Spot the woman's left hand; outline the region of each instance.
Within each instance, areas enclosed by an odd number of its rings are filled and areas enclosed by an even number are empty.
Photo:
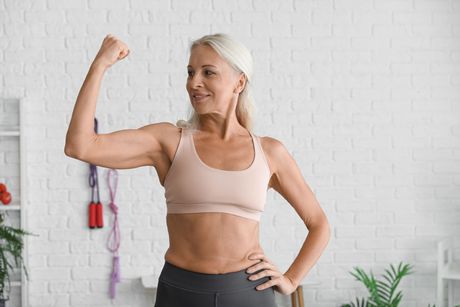
[[[289,278],[281,273],[279,271],[275,265],[263,254],[255,254],[248,257],[248,259],[254,260],[258,259],[262,261],[261,262],[251,266],[245,271],[248,273],[253,273],[259,271],[259,272],[250,276],[249,279],[253,281],[264,277],[269,276],[271,280],[256,287],[257,290],[263,290],[273,286],[276,291],[284,295],[289,295],[297,289],[297,285]],[[264,269],[263,272],[259,270]]]

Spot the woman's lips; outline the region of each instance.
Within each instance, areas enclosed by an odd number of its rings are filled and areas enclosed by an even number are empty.
[[[199,102],[204,101],[202,100],[208,99],[206,98],[210,96],[211,95],[207,95],[203,96],[193,97],[194,101]]]

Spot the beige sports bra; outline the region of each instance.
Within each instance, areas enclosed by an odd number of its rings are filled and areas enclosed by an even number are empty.
[[[208,166],[200,159],[195,148],[192,135],[196,130],[182,127],[180,140],[174,158],[164,181],[165,195],[167,206],[167,213],[184,213],[217,212],[227,213],[258,221],[264,209],[270,176],[270,170],[259,139],[250,132],[252,139],[255,156],[250,166],[243,170],[222,170]]]

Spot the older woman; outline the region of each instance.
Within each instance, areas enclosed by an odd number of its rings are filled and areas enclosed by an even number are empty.
[[[68,156],[100,166],[121,169],[151,166],[156,168],[160,183],[164,186],[167,210],[167,223],[170,245],[165,255],[165,262],[159,278],[155,307],[194,307],[217,306],[226,307],[275,306],[274,290],[286,295],[292,293],[320,256],[328,242],[330,234],[328,221],[292,157],[281,142],[271,137],[259,137],[252,132],[251,119],[253,104],[251,92],[253,67],[251,54],[244,46],[226,34],[205,35],[191,44],[186,87],[193,109],[189,120],[179,120],[176,125],[167,122],[155,123],[136,129],[128,129],[105,134],[94,134],[93,121],[100,82],[106,69],[129,54],[129,48],[122,42],[110,34],[105,38],[78,96],[67,135],[65,152]],[[269,188],[275,189],[292,205],[309,230],[307,238],[294,262],[285,273],[281,273],[265,254],[259,243],[259,222]]]

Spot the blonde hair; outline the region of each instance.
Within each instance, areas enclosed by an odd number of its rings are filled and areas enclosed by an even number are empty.
[[[206,35],[192,42],[190,46],[190,53],[193,48],[199,45],[207,45],[211,47],[238,73],[244,73],[246,77],[245,87],[239,94],[237,105],[235,110],[238,122],[247,129],[252,132],[252,115],[255,108],[252,94],[253,60],[250,52],[245,46],[228,35],[223,33],[218,33],[210,35]],[[199,128],[199,117],[191,105],[189,105],[189,119],[185,120],[181,119],[176,122],[176,126],[181,127],[195,129]]]

